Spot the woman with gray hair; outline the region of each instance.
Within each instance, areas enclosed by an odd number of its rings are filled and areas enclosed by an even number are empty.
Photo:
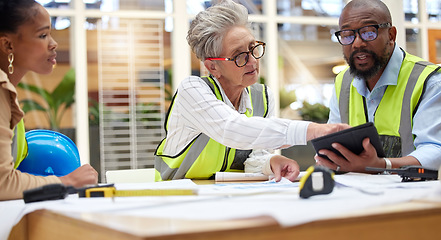
[[[247,8],[230,0],[226,0],[199,13],[192,22],[188,33],[187,40],[192,50],[209,71],[210,75],[206,77],[189,76],[182,81],[172,101],[165,124],[166,136],[156,149],[156,181],[187,178],[192,179],[210,179],[218,172],[259,172],[269,175],[274,175],[276,182],[284,177],[292,181],[299,175],[299,166],[295,161],[280,155],[273,154],[273,150],[295,145],[304,145],[308,140],[347,128],[345,124],[324,124],[275,118],[275,107],[273,95],[267,86],[257,83],[259,71],[259,59],[265,54],[265,43],[255,39],[249,27]]]

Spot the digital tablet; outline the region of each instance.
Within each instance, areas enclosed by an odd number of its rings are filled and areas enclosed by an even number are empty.
[[[385,157],[384,151],[381,143],[379,137],[377,130],[372,122],[369,122],[364,124],[347,129],[327,135],[317,138],[310,140],[317,154],[322,157],[328,159],[327,156],[322,155],[318,153],[320,149],[325,149],[330,150],[342,157],[341,153],[335,149],[330,145],[333,143],[339,143],[344,146],[355,154],[360,154],[364,149],[362,145],[362,139],[369,138],[371,143],[375,148],[377,152],[378,157]]]

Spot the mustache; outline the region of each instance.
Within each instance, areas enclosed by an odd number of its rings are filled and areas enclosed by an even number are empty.
[[[369,50],[363,49],[359,50],[357,50],[352,53],[347,61],[350,67],[350,73],[362,79],[367,80],[369,79],[376,74],[377,74],[383,65],[381,60],[376,53]],[[355,64],[355,55],[359,54],[362,53],[370,54],[374,60],[374,64],[371,68],[364,70],[359,70]]]
[[[352,62],[353,62],[356,54],[365,53],[372,55],[374,59],[378,59],[377,54],[375,52],[365,49],[360,49],[362,50],[357,50],[351,53],[350,58],[349,56],[349,61]]]

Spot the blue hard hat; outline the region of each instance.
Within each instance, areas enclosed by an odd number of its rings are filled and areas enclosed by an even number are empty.
[[[70,173],[80,166],[80,159],[78,150],[74,142],[69,138],[61,133],[49,130],[38,129],[26,132],[26,138],[28,146],[28,155],[19,165],[17,169],[23,172],[29,173],[34,175],[47,176],[51,175],[62,176],[66,175]]]

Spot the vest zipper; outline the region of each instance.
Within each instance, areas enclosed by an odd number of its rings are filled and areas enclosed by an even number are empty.
[[[365,118],[366,123],[369,122],[369,118],[367,106],[366,99],[363,95],[363,103]]]
[[[366,99],[363,95],[363,103],[365,115],[366,122],[369,122],[369,118],[367,104]],[[380,102],[377,106],[374,112],[373,117],[373,122],[375,122],[375,118],[376,112],[377,111],[379,106],[381,102],[381,99]],[[386,86],[386,88],[383,94],[383,97],[386,91],[388,86]]]

